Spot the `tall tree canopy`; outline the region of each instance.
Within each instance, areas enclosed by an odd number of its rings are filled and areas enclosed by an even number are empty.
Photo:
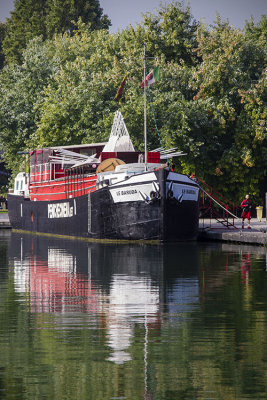
[[[4,55],[2,45],[5,37],[6,25],[5,23],[0,23],[0,71],[3,68],[4,64]]]
[[[8,64],[0,75],[0,138],[8,165],[14,169],[18,159],[16,152],[41,146],[87,143],[106,140],[110,132],[113,115],[119,104],[113,99],[126,71],[128,76],[120,108],[136,149],[143,149],[143,92],[140,87],[143,71],[143,44],[146,39],[148,56],[156,58],[161,71],[161,79],[148,90],[148,104],[153,102],[153,109],[148,106],[148,144],[150,150],[160,146],[177,147],[187,153],[186,157],[176,160],[180,171],[184,173],[194,173],[234,201],[239,201],[245,192],[249,192],[258,202],[263,197],[266,174],[266,47],[263,39],[265,30],[264,18],[258,24],[248,23],[244,32],[233,28],[218,18],[210,31],[193,21],[190,10],[174,2],[168,7],[161,7],[156,14],[146,14],[143,23],[114,34],[109,34],[107,30],[91,30],[91,26],[80,21],[76,29],[43,41],[40,37],[30,41],[23,55],[21,64]],[[157,62],[149,58],[148,70]],[[153,122],[157,119],[158,133]]]
[[[52,38],[55,33],[73,32],[76,23],[80,19],[85,23],[89,23],[92,30],[97,29],[107,29],[110,25],[110,20],[103,12],[98,0],[15,0],[14,9],[11,13],[11,17],[7,20],[6,27],[6,34],[3,43],[3,51],[5,56],[6,62],[22,61],[22,53],[29,41],[35,37],[42,35],[43,39]]]
[[[266,140],[266,93],[264,88],[266,60],[266,50],[260,40],[256,40],[251,35],[245,34],[218,19],[216,24],[210,32],[202,29],[198,30],[198,54],[203,60],[197,67],[192,77],[192,83],[197,92],[193,99],[200,104],[204,104],[205,109],[209,116],[212,126],[208,136],[205,141],[205,147],[210,147],[210,151],[207,155],[204,167],[207,181],[221,191],[225,191],[226,178],[228,183],[228,195],[233,198],[238,187],[250,193],[254,193],[256,187],[255,183],[263,178],[266,168],[264,164],[264,137]],[[207,163],[210,164],[210,173],[207,169]],[[258,95],[262,100],[256,100]]]

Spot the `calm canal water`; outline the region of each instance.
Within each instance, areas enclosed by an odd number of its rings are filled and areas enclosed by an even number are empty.
[[[107,245],[14,234],[8,231],[0,231],[0,399],[98,400],[121,399],[137,400],[202,399],[267,399],[267,293],[266,248],[215,243],[183,243],[162,246],[142,245]]]

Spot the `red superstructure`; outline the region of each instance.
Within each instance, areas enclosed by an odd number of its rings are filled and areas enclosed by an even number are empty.
[[[29,192],[30,200],[36,201],[59,200],[73,198],[87,194],[96,190],[96,184],[97,176],[96,171],[98,164],[89,162],[76,167],[68,163],[68,160],[64,161],[64,157],[57,160],[57,155],[59,148],[47,148],[35,150],[30,153],[30,169]],[[101,162],[110,158],[117,158],[127,163],[133,163],[138,162],[139,156],[143,154],[139,152],[102,152],[105,143],[72,146],[65,146],[60,148],[80,155],[85,156],[98,158]],[[147,156],[147,161],[151,163],[160,163],[160,153],[156,152],[150,152]]]
[[[57,154],[58,148],[37,149],[30,153],[30,158],[31,162],[30,169],[29,195],[31,200],[37,201],[58,200],[77,197],[88,193],[96,190],[96,165],[92,164],[93,165],[88,164],[82,167],[74,168],[66,162],[62,161],[55,162],[53,159]],[[95,153],[98,158],[105,144],[106,143],[101,143],[97,144],[72,146],[65,146],[60,148],[76,153],[77,155],[81,154],[89,157]]]

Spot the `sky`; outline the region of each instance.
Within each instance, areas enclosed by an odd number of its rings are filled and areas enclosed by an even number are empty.
[[[209,25],[213,23],[216,18],[216,11],[224,20],[228,19],[230,24],[241,29],[244,27],[245,20],[250,20],[251,14],[254,18],[254,21],[257,22],[263,14],[267,15],[267,0],[185,0],[184,3],[186,4],[190,3],[192,16],[197,20],[204,22]],[[142,14],[148,12],[152,12],[162,4],[169,4],[172,0],[100,0],[100,5],[111,20],[112,24],[109,32],[115,32],[125,29],[130,23],[134,28],[135,24],[142,21]],[[4,22],[13,8],[14,0],[0,0],[0,21]]]

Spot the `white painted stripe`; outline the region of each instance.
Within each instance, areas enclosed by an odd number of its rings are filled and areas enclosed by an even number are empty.
[[[140,174],[132,176],[128,178],[124,181],[121,181],[112,185],[112,187],[121,186],[121,185],[127,183],[125,184],[130,185],[134,183],[139,183],[141,184],[146,182],[157,181],[157,178],[155,173],[154,172],[150,172],[148,173]]]

